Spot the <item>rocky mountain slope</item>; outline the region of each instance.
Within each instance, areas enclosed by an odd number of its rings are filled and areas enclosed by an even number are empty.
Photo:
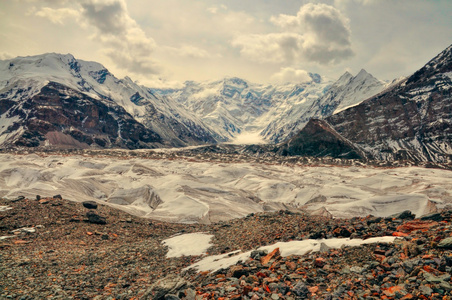
[[[0,62],[0,140],[6,145],[17,145],[34,146],[48,144],[70,146],[125,147],[133,148],[152,147],[156,145],[181,146],[216,142],[216,136],[199,119],[169,98],[154,95],[150,90],[133,82],[128,78],[120,80],[115,77],[104,67],[97,63],[78,60],[71,55],[64,55],[51,53],[29,57],[20,57]],[[54,138],[48,136],[49,132]]]
[[[316,148],[312,141],[304,139],[302,135],[313,134],[307,130],[313,129],[315,122],[323,126],[316,126],[316,131],[318,150],[310,155],[330,155],[343,156],[350,152],[350,148],[338,149],[334,150],[335,145],[331,142],[327,151],[322,145],[325,141],[330,141],[332,131],[336,132],[336,142],[345,141],[360,153],[360,157],[381,160],[389,160],[406,159],[418,161],[451,162],[452,156],[452,57],[452,45],[442,52],[406,80],[367,100],[360,104],[333,115],[322,121],[310,120],[311,124],[304,129],[291,140],[281,145],[280,152],[305,155],[305,148]]]
[[[326,89],[323,95],[319,97],[312,97],[306,101],[295,103],[277,115],[266,127],[261,134],[267,139],[276,143],[288,140],[304,127],[310,119],[315,118],[323,119],[332,115],[344,109],[358,104],[364,100],[377,94],[389,86],[389,84],[375,78],[364,70],[361,70],[355,77],[346,71],[337,81]]]

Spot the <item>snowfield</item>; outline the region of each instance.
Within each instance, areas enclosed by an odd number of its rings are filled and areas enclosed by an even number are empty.
[[[408,209],[419,216],[452,204],[452,171],[415,167],[395,168],[351,167],[327,166],[323,167],[274,165],[254,163],[231,163],[197,162],[186,160],[96,157],[76,156],[53,156],[41,157],[35,154],[23,155],[0,154],[0,197],[12,198],[21,195],[33,198],[37,195],[44,197],[60,194],[66,199],[77,201],[92,200],[112,206],[138,216],[172,222],[192,223],[196,222],[207,223],[241,217],[251,213],[284,209],[301,209],[315,213],[329,213],[336,217],[347,217],[372,215],[385,217]]]

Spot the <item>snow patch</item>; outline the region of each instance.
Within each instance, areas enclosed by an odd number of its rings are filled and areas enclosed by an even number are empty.
[[[6,206],[0,206],[0,212],[1,212],[13,209],[12,207]]]
[[[212,246],[211,240],[214,236],[209,234],[201,233],[191,233],[189,234],[185,234],[172,237],[163,241],[162,244],[168,247],[168,252],[166,256],[168,258],[174,257],[189,256],[195,256],[205,254],[208,248]]]
[[[238,135],[230,142],[228,143],[235,144],[243,145],[254,144],[264,144],[268,143],[264,138],[259,132],[243,132]]]
[[[284,257],[292,255],[303,255],[309,252],[319,252],[322,243],[331,248],[336,249],[345,246],[354,247],[367,244],[380,243],[393,243],[396,238],[387,236],[385,237],[381,237],[371,238],[364,240],[359,239],[341,238],[314,240],[310,239],[301,241],[281,242],[268,246],[264,246],[257,249],[258,250],[265,250],[270,252],[279,247],[280,254]],[[191,265],[183,270],[195,269],[200,272],[207,271],[215,272],[223,268],[227,268],[238,263],[240,261],[245,261],[250,257],[252,250],[241,254],[239,250],[228,253],[207,257],[196,263]]]

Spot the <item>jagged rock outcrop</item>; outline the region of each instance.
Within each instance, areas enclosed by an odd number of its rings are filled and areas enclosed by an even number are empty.
[[[365,154],[336,132],[329,124],[322,120],[315,119],[311,119],[302,131],[297,135],[279,148],[278,153],[284,156],[298,155],[309,156],[328,156],[352,159],[360,159],[365,158]]]

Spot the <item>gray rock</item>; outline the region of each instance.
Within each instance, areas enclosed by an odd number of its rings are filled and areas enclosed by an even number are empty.
[[[19,196],[13,199],[8,200],[11,202],[17,202],[25,199],[25,197],[23,196]]]
[[[167,300],[179,300],[181,299],[177,296],[172,294],[168,294],[164,296],[164,299]]]
[[[320,247],[320,253],[324,253],[328,252],[331,248],[325,244],[326,243],[321,242]]]
[[[444,239],[439,242],[438,247],[441,248],[452,249],[452,237],[450,237],[445,239]]]
[[[307,298],[310,293],[307,287],[302,281],[298,281],[293,288],[292,291],[294,294],[302,299],[305,298]]]
[[[92,201],[85,201],[83,203],[82,201],[82,205],[86,208],[91,209],[97,209],[98,205],[96,202]]]
[[[56,199],[60,199],[61,201],[62,197],[60,194],[56,194],[58,195],[54,195],[52,198]]]
[[[423,295],[428,296],[430,296],[433,292],[433,290],[429,287],[425,285],[421,285],[419,288],[419,289]]]
[[[427,220],[442,221],[443,219],[443,218],[440,213],[433,213],[425,215],[420,218],[422,220]]]
[[[354,266],[350,268],[350,272],[358,273],[358,274],[362,273],[365,269],[361,267],[357,266]]]
[[[156,282],[144,293],[140,300],[146,300],[151,299],[155,300],[176,299],[180,298],[166,298],[166,296],[177,295],[186,288],[190,284],[185,279],[179,276],[175,275],[170,275]]]
[[[410,211],[408,210],[406,210],[400,213],[394,214],[390,216],[391,218],[402,219],[415,219],[415,215]]]
[[[451,291],[452,289],[452,287],[450,283],[445,281],[443,281],[440,283],[440,287],[447,291]]]
[[[250,257],[253,259],[260,259],[262,257],[267,255],[268,253],[268,251],[264,250],[255,250],[251,252]]]
[[[196,293],[193,289],[189,288],[188,287],[185,291],[185,299],[188,300],[195,300],[196,294]]]
[[[427,272],[424,272],[423,274],[426,281],[430,283],[439,283],[445,281],[445,282],[450,281],[451,277],[451,275],[449,274],[445,274],[438,276],[436,276]]]
[[[88,217],[88,222],[90,223],[103,225],[107,223],[106,220],[106,218],[98,215],[95,213],[91,211],[87,211],[89,212],[86,215],[87,219]]]

